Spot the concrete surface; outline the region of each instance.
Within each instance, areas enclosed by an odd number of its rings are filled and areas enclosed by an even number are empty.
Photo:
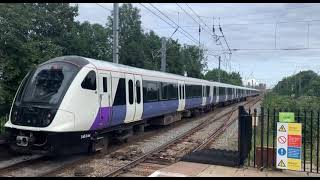
[[[288,171],[285,170],[281,171],[274,171],[268,170],[260,171],[259,169],[250,167],[236,168],[223,166],[203,164],[198,163],[184,162],[181,161],[174,164],[156,171],[148,177],[191,177],[231,177],[297,177],[295,176],[304,177],[312,176],[316,177],[320,177],[320,174],[306,172]]]

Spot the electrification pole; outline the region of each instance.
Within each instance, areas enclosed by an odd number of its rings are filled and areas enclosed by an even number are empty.
[[[118,64],[119,62],[119,51],[118,47],[119,39],[118,34],[119,36],[119,7],[118,3],[114,3],[113,21],[113,62]]]
[[[161,55],[161,71],[165,72],[166,70],[166,40],[164,36],[161,40],[162,40]]]
[[[200,42],[201,30],[201,26],[199,24],[199,63],[201,61],[201,57],[200,48]]]
[[[219,56],[219,64],[218,77],[218,82],[220,82],[220,68],[221,60],[221,56]]]

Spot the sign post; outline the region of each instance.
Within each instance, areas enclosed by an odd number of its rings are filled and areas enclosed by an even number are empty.
[[[284,113],[280,112],[279,115],[279,121],[281,121],[277,123],[277,156],[276,167],[279,169],[285,169],[299,171],[301,170],[301,143],[302,145],[301,134],[302,128],[301,123],[294,123],[294,113]]]

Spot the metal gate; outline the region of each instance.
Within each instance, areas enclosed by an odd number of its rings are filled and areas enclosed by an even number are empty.
[[[302,124],[301,166],[301,171],[306,171],[315,173],[319,173],[319,130],[320,112],[311,110],[300,110],[278,109],[271,109],[260,107],[262,108],[251,110],[247,113],[239,111],[239,120],[244,119],[250,117],[252,118],[252,136],[248,140],[249,144],[251,144],[253,148],[246,147],[250,149],[245,164],[249,166],[260,168],[275,169],[276,167],[276,147],[277,143],[276,141],[277,131],[276,127],[279,120],[279,112],[294,112],[295,116],[295,122]],[[245,145],[238,144],[241,146],[246,146]],[[244,150],[243,152],[245,153],[245,147]],[[250,130],[248,133],[250,134]]]

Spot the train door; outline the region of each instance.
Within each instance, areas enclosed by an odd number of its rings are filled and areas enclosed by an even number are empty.
[[[135,83],[134,82],[135,90],[135,110],[134,121],[139,120],[141,119],[143,111],[143,94],[142,79],[141,75],[134,75],[134,79]]]
[[[202,105],[203,107],[206,103],[206,86],[204,85],[202,85]]]
[[[139,75],[127,74],[125,75],[126,79],[126,105],[127,109],[125,121],[127,123],[135,121],[140,120],[142,115],[143,110],[143,106],[142,87],[142,77]]]
[[[209,95],[210,99],[209,103],[212,104],[213,102],[213,92],[214,86],[210,86],[210,91]]]
[[[105,126],[110,121],[111,115],[111,76],[110,72],[102,72],[100,73],[99,74],[99,87],[100,111],[100,122],[102,122],[101,126],[102,125]]]
[[[134,121],[135,109],[136,109],[134,101],[135,97],[134,79],[134,75],[132,74],[125,74],[125,79],[126,85],[125,90],[126,88],[126,116],[125,121],[126,123]]]
[[[225,102],[228,101],[228,92],[229,94],[228,88],[224,87],[223,86],[224,90],[224,96],[225,96],[224,100]]]
[[[233,91],[232,96],[232,100],[234,100],[236,96],[235,88],[232,88],[232,93]]]
[[[178,111],[180,111],[184,110],[185,106],[185,85],[184,81],[178,81],[178,98],[179,102]]]

